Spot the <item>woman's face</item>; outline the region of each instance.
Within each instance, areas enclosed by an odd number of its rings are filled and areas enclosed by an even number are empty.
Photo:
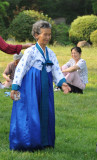
[[[81,55],[81,53],[77,52],[74,48],[71,53],[72,58],[76,61],[78,61],[80,59]]]
[[[38,41],[39,44],[42,45],[46,46],[49,42],[51,39],[51,29],[49,28],[42,28],[40,29],[41,33],[38,35],[37,33],[36,36],[35,36]]]

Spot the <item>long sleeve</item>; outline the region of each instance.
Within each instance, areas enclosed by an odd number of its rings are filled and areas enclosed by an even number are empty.
[[[0,50],[4,52],[9,54],[13,54],[18,53],[19,54],[22,48],[22,45],[17,45],[7,44],[2,38],[1,36],[0,39]]]
[[[53,51],[49,50],[50,54],[49,57],[51,61],[52,61],[54,65],[52,66],[52,70],[53,80],[56,85],[60,87],[62,86],[62,83],[66,82],[66,79],[65,79],[63,74],[59,66],[58,60],[57,60],[56,56]]]
[[[22,57],[18,64],[16,68],[14,77],[13,84],[20,86],[21,86],[22,80],[25,75],[30,68],[32,67],[35,60],[35,55],[33,51],[33,49],[29,48],[30,49],[26,49],[23,56]]]

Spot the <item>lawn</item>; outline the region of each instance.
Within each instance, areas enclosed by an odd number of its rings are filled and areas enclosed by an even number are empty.
[[[56,136],[55,147],[54,149],[50,148],[44,149],[46,150],[31,152],[24,152],[10,151],[9,148],[9,137],[10,121],[12,106],[12,101],[10,97],[6,97],[4,92],[6,91],[10,91],[10,89],[8,89],[0,90],[0,160],[97,160],[96,144],[97,140],[97,85],[97,48],[90,47],[92,48],[82,48],[82,58],[86,60],[88,71],[89,82],[84,92],[84,94],[75,94],[73,93],[65,95],[60,91],[54,93],[55,101],[55,106],[56,128]],[[59,61],[60,66],[67,62],[70,58],[71,57],[70,52],[71,46],[50,46],[50,47],[56,54]],[[13,59],[11,55],[4,54],[4,53],[0,51],[0,81],[5,81],[2,77],[2,73],[4,70],[7,64]]]

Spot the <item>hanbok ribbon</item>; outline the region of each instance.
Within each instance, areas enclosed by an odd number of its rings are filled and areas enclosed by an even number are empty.
[[[48,144],[48,117],[49,115],[48,116],[49,110],[49,85],[48,78],[48,74],[46,70],[46,66],[50,65],[51,66],[53,65],[52,61],[49,60],[48,52],[47,50],[47,46],[46,49],[46,58],[44,55],[43,51],[39,45],[38,44],[37,42],[36,45],[37,48],[43,56],[45,60],[45,63],[41,63],[43,64],[43,66],[41,74],[41,100],[39,112],[40,114],[40,119],[41,133],[41,137],[43,146],[49,145]]]

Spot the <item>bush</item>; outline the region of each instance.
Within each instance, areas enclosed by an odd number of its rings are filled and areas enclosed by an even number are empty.
[[[27,11],[20,12],[18,16],[16,16],[16,17],[12,22],[9,27],[9,31],[10,35],[14,36],[16,40],[21,41],[30,40],[28,41],[33,41],[34,39],[31,34],[32,29],[32,25],[38,20],[45,20],[51,23],[53,29],[53,27],[54,23],[51,18],[48,17],[48,16],[33,10],[25,10]],[[53,40],[54,36],[52,36],[52,38],[51,42],[55,41]]]
[[[90,35],[90,39],[91,43],[95,46],[97,46],[97,30],[93,31]]]
[[[71,41],[76,44],[78,41],[85,40],[89,42],[90,42],[90,36],[91,32],[92,32],[97,29],[97,16],[93,15],[89,15],[85,16],[79,17],[72,22],[70,31],[69,32],[69,36]]]
[[[71,43],[69,39],[69,26],[63,23],[56,25],[55,30],[56,28],[56,32],[55,41],[59,44],[67,45]]]

